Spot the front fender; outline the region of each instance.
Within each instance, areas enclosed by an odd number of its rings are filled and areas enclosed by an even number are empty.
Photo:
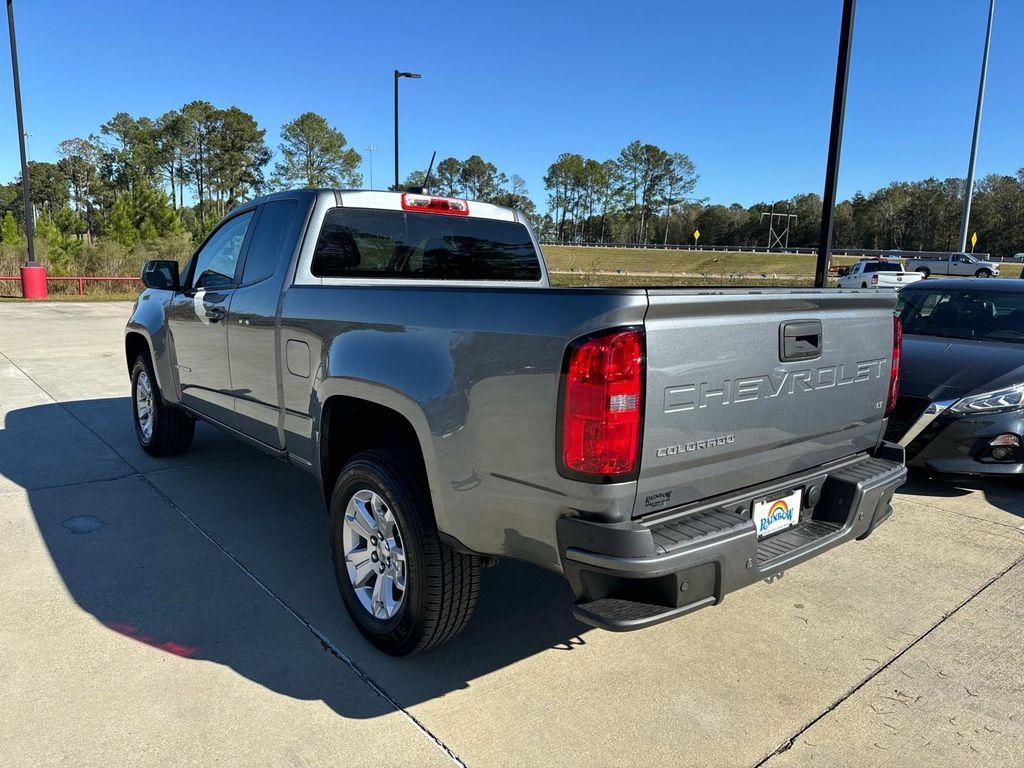
[[[180,399],[173,367],[173,349],[166,322],[166,308],[171,296],[170,292],[150,289],[140,294],[125,328],[126,350],[129,335],[136,334],[144,338],[148,346],[154,372],[161,394],[166,400],[177,403]],[[128,360],[129,371],[133,361]]]

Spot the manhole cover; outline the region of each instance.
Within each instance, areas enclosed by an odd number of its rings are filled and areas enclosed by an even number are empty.
[[[101,528],[104,524],[100,518],[89,515],[76,516],[66,519],[61,525],[73,533],[80,534],[85,534],[93,532]]]

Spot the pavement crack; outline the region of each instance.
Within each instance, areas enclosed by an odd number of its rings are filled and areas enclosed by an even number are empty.
[[[755,763],[751,768],[760,768],[777,756],[791,749],[798,738],[807,732],[856,693],[895,663],[947,621],[1013,569],[1024,564],[1023,554],[988,580],[961,602],[931,625],[928,629],[885,663],[839,697],[812,719],[806,723],[772,751],[768,753]]]
[[[439,736],[434,733],[383,687],[379,684],[325,634],[305,618],[274,591],[241,561],[194,520],[165,493],[148,478],[140,475],[141,479],[173,510],[214,546],[272,599],[314,636],[325,650],[348,667],[351,672],[406,719],[414,727],[430,740],[458,766],[466,768],[466,764]]]

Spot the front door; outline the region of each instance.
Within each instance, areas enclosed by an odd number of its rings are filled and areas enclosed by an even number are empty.
[[[210,236],[193,258],[190,274],[186,275],[185,286],[168,308],[168,327],[171,335],[175,367],[182,403],[200,413],[226,425],[234,427],[234,398],[231,390],[227,330],[227,317],[237,278],[236,274],[254,212],[250,210],[228,219]]]

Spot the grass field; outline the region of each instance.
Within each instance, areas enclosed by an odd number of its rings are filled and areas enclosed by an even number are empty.
[[[683,251],[667,249],[631,249],[548,245],[543,248],[553,283],[557,285],[659,285],[746,284],[810,285],[814,279],[815,256],[808,254],[696,251]],[[1001,267],[1003,276],[1015,278],[1020,276],[1021,264],[1005,264]],[[833,265],[843,266],[854,263],[857,257],[833,257]]]

